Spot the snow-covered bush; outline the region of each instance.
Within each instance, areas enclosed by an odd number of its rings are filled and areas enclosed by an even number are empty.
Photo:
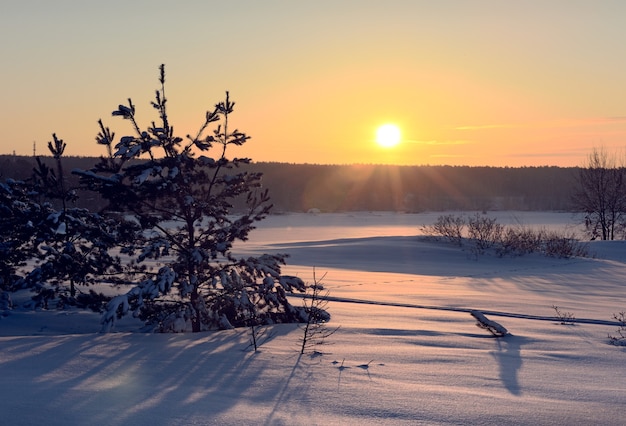
[[[10,179],[0,184],[0,289],[7,291],[14,291],[20,277],[17,273],[17,269],[24,266],[26,261],[33,256],[37,229],[35,225],[52,211],[50,207],[41,205],[32,201],[29,195],[28,185],[22,181],[15,181]]]
[[[37,158],[37,166],[33,171],[33,177],[27,182],[7,181],[2,187],[0,199],[3,212],[0,227],[3,231],[0,251],[9,251],[6,257],[9,261],[3,265],[3,282],[11,281],[11,289],[28,288],[34,293],[32,300],[28,305],[34,308],[60,307],[69,304],[76,304],[77,286],[85,286],[100,280],[102,276],[119,271],[119,258],[110,254],[110,249],[119,243],[119,230],[123,228],[125,222],[103,217],[96,213],[73,206],[77,198],[75,189],[67,186],[62,160],[66,144],[53,133],[53,140],[47,144],[56,165],[56,171]],[[19,275],[13,274],[13,279],[6,275],[16,272],[19,267]]]
[[[112,114],[130,122],[132,133],[114,142],[114,134],[101,122],[97,142],[106,147],[108,154],[92,170],[75,170],[86,188],[100,193],[109,203],[109,210],[124,212],[142,229],[120,251],[128,260],[125,267],[126,278],[134,283],[130,290],[111,299],[103,316],[103,331],[111,330],[116,318],[131,313],[145,321],[152,329],[164,331],[200,330],[248,325],[251,317],[261,323],[293,322],[301,320],[301,308],[292,307],[287,298],[289,292],[306,290],[301,279],[280,275],[286,256],[280,254],[236,259],[231,250],[235,241],[246,241],[256,222],[265,218],[271,207],[268,191],[261,189],[261,174],[242,171],[238,168],[250,162],[247,158],[230,158],[226,156],[229,147],[243,145],[250,138],[233,127],[229,120],[234,108],[227,91],[225,99],[205,114],[203,122],[195,136],[177,137],[168,116],[165,92],[165,69],[160,66],[160,85],[152,105],[160,118],[143,130],[136,118],[135,106],[129,98],[127,105],[120,105]],[[245,199],[245,209],[235,212],[233,204]]]
[[[1,289],[0,290],[0,311],[4,311],[5,312],[13,308],[13,304],[10,293],[6,292]]]
[[[38,158],[32,179],[25,181],[8,180],[0,185],[0,275],[0,287],[6,291],[30,289],[34,294],[27,306],[38,308],[57,307],[75,302],[76,285],[88,285],[115,266],[115,258],[109,255],[108,250],[116,242],[106,227],[111,224],[95,213],[73,207],[72,203],[75,198],[73,191],[65,187],[61,164],[61,157],[65,144],[53,134],[54,141],[49,146],[58,166],[56,173]],[[117,221],[115,227],[120,227]]]

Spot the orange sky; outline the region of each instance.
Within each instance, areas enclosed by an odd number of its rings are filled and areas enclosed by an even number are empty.
[[[626,39],[626,2],[561,0],[513,2],[504,1],[381,1],[358,0],[302,2],[252,1],[219,2],[194,0],[184,1],[112,0],[107,2],[58,0],[54,2],[27,0],[4,6],[0,22],[3,92],[0,104],[0,153],[32,154],[33,141],[42,155],[53,131],[68,143],[68,155],[98,155],[103,153],[94,140],[99,117],[120,136],[130,131],[128,123],[110,116],[110,112],[131,96],[145,125],[157,118],[149,104],[157,87],[158,65],[165,63],[168,76],[167,94],[172,121],[181,135],[195,131],[205,112],[229,90],[237,104],[233,122],[253,139],[233,154],[259,161],[337,164],[370,163],[517,166],[547,165],[580,166],[594,146],[617,150],[626,145],[626,55],[622,55]],[[377,126],[389,122],[397,124],[402,130],[402,143],[391,149],[380,148],[374,141]]]

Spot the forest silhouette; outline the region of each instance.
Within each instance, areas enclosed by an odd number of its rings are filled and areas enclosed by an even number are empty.
[[[415,213],[424,211],[469,210],[474,211],[505,210],[552,211],[568,211],[572,209],[571,199],[579,169],[548,166],[534,167],[416,166],[373,165],[332,165],[255,162],[242,167],[248,170],[263,173],[262,186],[269,189],[274,213],[318,211],[324,212],[367,211],[395,211]],[[28,156],[0,155],[0,180],[4,181],[9,178],[23,180],[30,177],[36,164],[35,158]],[[99,160],[94,157],[64,157],[64,166],[67,171],[90,168]],[[78,206],[98,209],[105,207],[105,201],[93,197],[94,193],[83,193],[79,192]],[[69,187],[78,187],[78,178],[68,173]],[[52,166],[53,157],[42,156],[41,161]]]

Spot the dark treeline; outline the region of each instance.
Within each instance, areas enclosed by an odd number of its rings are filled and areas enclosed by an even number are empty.
[[[30,179],[33,175],[33,171],[37,164],[35,159],[31,156],[0,155],[0,183],[7,179],[24,180]],[[63,157],[63,164],[66,174],[67,188],[78,188],[79,184],[78,177],[71,174],[71,170],[76,169],[91,169],[100,158],[88,157]],[[85,191],[77,191],[79,198],[76,204],[80,207],[84,207],[96,211],[102,209],[107,204],[97,194]],[[53,170],[56,170],[55,159],[49,156],[39,156],[40,161],[45,164]]]
[[[540,167],[503,168],[499,167],[353,165],[321,165],[274,163],[254,163],[247,166],[250,170],[263,172],[263,186],[269,189],[275,212],[298,212],[316,209],[327,212],[350,211],[405,211],[410,212],[456,210],[511,210],[562,211],[571,209],[571,194],[575,186],[578,168]],[[8,178],[25,179],[31,176],[35,161],[32,157],[5,155],[0,157],[0,181]],[[64,168],[69,171],[75,168],[90,169],[98,159],[86,157],[65,157]],[[103,203],[91,194],[81,194],[80,205],[92,208],[102,207]],[[76,176],[69,176],[69,185],[77,185]],[[42,161],[52,166],[52,157],[41,157]]]
[[[409,166],[359,165],[347,166],[259,163],[252,166],[263,173],[265,185],[270,189],[272,198],[277,210],[300,211],[316,208],[322,211],[353,211],[357,210],[396,211],[490,210],[569,210],[571,206],[571,193],[574,188],[577,169],[552,167],[499,168],[493,167]]]

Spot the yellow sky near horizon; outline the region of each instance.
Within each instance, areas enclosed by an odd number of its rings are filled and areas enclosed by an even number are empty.
[[[113,0],[108,2],[61,0],[54,2],[29,0],[4,6],[0,19],[3,93],[0,105],[0,153],[32,154],[33,141],[42,155],[53,132],[66,141],[68,155],[103,155],[95,140],[99,117],[120,136],[130,132],[129,124],[109,113],[131,96],[145,125],[157,118],[149,104],[158,85],[158,65],[166,64],[168,97],[171,119],[180,136],[195,132],[207,109],[220,100],[227,89],[237,104],[232,121],[252,139],[233,153],[260,161],[330,164],[433,164],[502,166],[581,165],[594,146],[619,151],[626,143],[626,56],[620,53],[626,41],[626,2],[565,0],[513,2],[491,0],[387,1],[252,2],[179,1]],[[402,141],[394,148],[381,148],[375,141],[377,127],[392,122],[402,130]]]

